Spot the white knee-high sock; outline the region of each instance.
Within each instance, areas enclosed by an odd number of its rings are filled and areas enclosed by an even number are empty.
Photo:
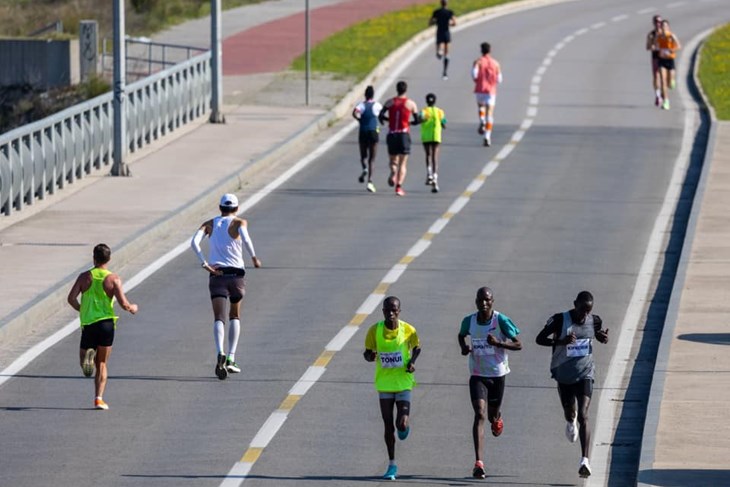
[[[224,322],[217,319],[214,323],[214,336],[216,348],[218,354],[223,354],[224,350],[223,346],[225,330]]]
[[[240,334],[240,319],[231,319],[229,323],[228,346],[229,352],[228,356],[231,360],[235,360],[235,354]]]

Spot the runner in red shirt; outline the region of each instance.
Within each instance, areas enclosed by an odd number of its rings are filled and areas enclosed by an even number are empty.
[[[410,124],[419,124],[417,104],[406,96],[407,86],[406,81],[399,81],[396,86],[397,96],[387,101],[379,115],[380,124],[389,121],[389,132],[386,139],[390,161],[390,176],[388,180],[388,184],[395,187],[396,196],[404,196],[405,192],[402,187],[406,176],[408,156],[411,148]]]

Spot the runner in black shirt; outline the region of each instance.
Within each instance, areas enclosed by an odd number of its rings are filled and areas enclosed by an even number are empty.
[[[436,55],[439,60],[443,59],[443,78],[448,80],[448,66],[449,62],[448,53],[451,40],[450,27],[456,25],[456,20],[453,11],[447,9],[448,0],[441,0],[441,8],[434,11],[428,25],[437,25],[436,36]]]

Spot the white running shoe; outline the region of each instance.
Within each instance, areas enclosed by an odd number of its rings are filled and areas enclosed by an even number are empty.
[[[588,458],[584,457],[583,457],[580,463],[579,472],[579,476],[582,478],[588,478],[591,474],[592,473]]]
[[[90,377],[94,374],[95,366],[95,360],[96,350],[92,348],[86,349],[86,351],[82,365],[82,370],[85,377]]]
[[[574,420],[566,423],[566,427],[565,432],[566,437],[571,443],[575,443],[578,439],[579,429],[576,419],[572,419]]]

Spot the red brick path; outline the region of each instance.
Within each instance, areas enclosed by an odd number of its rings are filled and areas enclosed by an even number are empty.
[[[304,53],[305,33],[305,16],[303,12],[255,27],[226,38],[223,42],[223,75],[237,75],[280,71],[288,68],[294,59]],[[379,16],[386,12],[399,10],[415,4],[433,4],[436,9],[439,2],[432,0],[349,0],[337,4],[310,10],[310,41],[312,47],[329,36],[351,25],[367,19]],[[424,19],[424,28],[427,24],[428,19]]]

